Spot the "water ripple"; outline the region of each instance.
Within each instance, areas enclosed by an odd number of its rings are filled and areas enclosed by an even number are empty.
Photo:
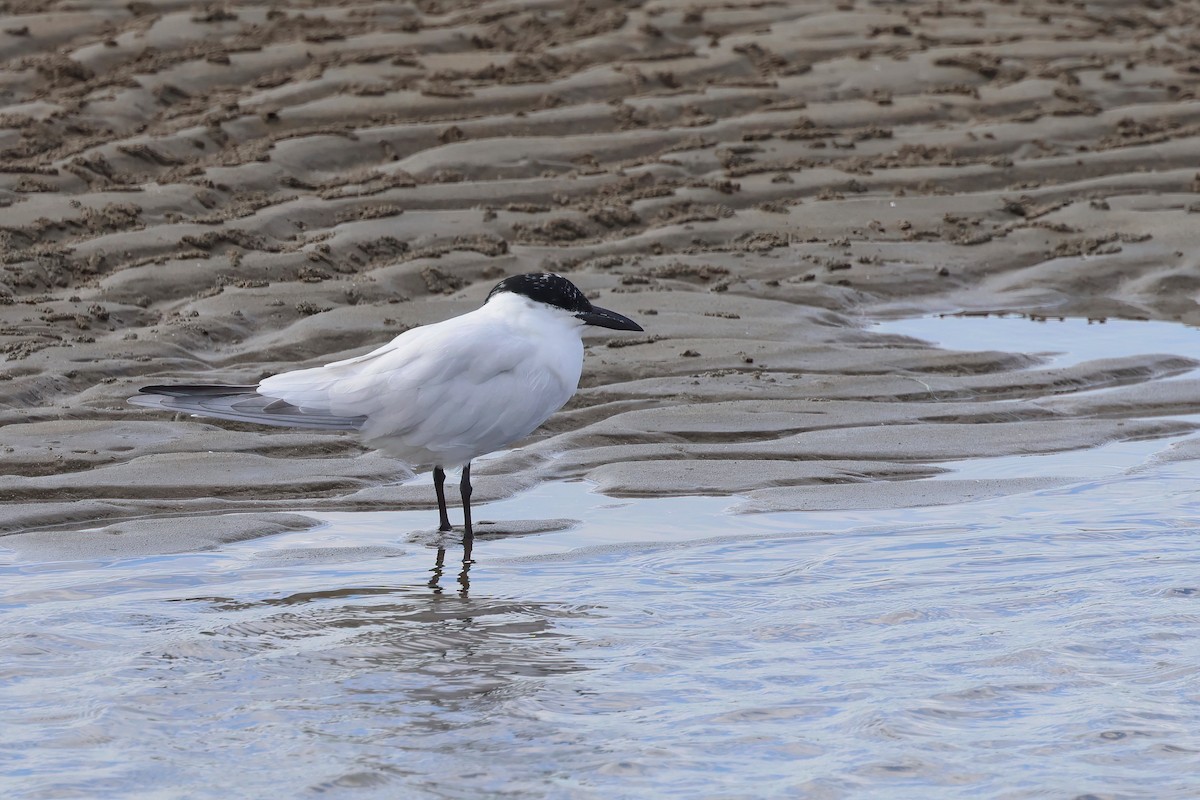
[[[873,525],[821,531],[821,515],[733,516],[705,511],[679,519],[680,537],[610,545],[611,532],[588,526],[538,537],[493,540],[469,572],[426,548],[390,548],[394,525],[352,529],[361,550],[347,550],[338,527],[246,543],[219,552],[41,570],[7,567],[0,691],[7,724],[0,729],[0,766],[13,796],[135,796],[134,787],[190,786],[196,799],[249,794],[377,797],[824,796],[972,796],[1001,798],[1086,795],[1194,798],[1200,789],[1193,765],[1200,750],[1200,585],[1194,579],[1196,466],[1184,461],[1140,472],[1135,483],[1108,480],[955,507],[880,512]]]

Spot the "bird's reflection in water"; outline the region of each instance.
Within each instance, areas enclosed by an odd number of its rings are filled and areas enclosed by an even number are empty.
[[[474,562],[471,557],[472,551],[472,540],[464,541],[463,550],[462,567],[458,574],[457,579],[459,587],[458,593],[461,598],[468,599],[470,586],[469,575],[470,567]],[[432,575],[427,585],[432,589],[435,594],[444,594],[444,589],[441,584],[445,569],[446,548],[439,545],[434,566],[431,570]]]
[[[470,585],[469,572],[475,562],[472,557],[474,541],[478,538],[489,540],[527,536],[568,530],[579,524],[578,520],[566,518],[550,518],[530,520],[510,520],[500,523],[482,520],[477,526],[483,530],[471,535],[465,535],[462,540],[462,566],[457,576],[458,594],[463,600],[468,598]],[[438,595],[444,594],[443,579],[447,572],[446,559],[447,550],[453,550],[441,531],[425,531],[414,536],[410,541],[436,548],[437,553],[427,586]]]
[[[446,730],[445,710],[458,710],[493,697],[500,688],[505,698],[539,690],[537,678],[579,671],[585,667],[574,659],[577,642],[562,621],[592,614],[591,607],[530,600],[520,591],[491,593],[473,558],[473,544],[428,531],[409,543],[418,547],[389,554],[383,562],[372,550],[356,556],[355,549],[285,552],[230,578],[226,596],[191,596],[179,600],[196,604],[195,634],[171,639],[157,654],[175,669],[210,670],[213,663],[224,664],[224,691],[240,698],[247,690],[274,713],[290,709],[320,716],[327,705],[330,718],[343,719],[349,706],[366,718],[384,718],[388,730],[399,719],[404,730]],[[569,519],[506,523],[502,532],[493,527],[488,538],[568,528]],[[296,695],[296,683],[325,686],[316,693]],[[329,698],[315,709],[312,696]],[[237,668],[244,661],[254,669]]]

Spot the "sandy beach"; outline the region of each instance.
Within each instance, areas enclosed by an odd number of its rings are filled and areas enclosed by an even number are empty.
[[[483,503],[551,479],[586,478],[607,495],[742,495],[742,511],[930,505],[1030,489],[1029,479],[931,481],[949,460],[1071,450],[1189,431],[1193,423],[1170,418],[1200,405],[1200,379],[1169,379],[1199,365],[1182,353],[1106,358],[1058,368],[1031,354],[950,350],[868,329],[874,320],[949,312],[1200,322],[1200,54],[1195,3],[916,2],[438,2],[202,6],[181,2],[13,2],[0,32],[0,528],[5,544],[38,556],[63,531],[99,527],[107,553],[184,551],[303,526],[302,511],[434,507],[428,479],[359,446],[353,436],[276,430],[166,416],[125,404],[140,385],[176,380],[238,383],[363,352],[407,329],[469,310],[506,274],[553,269],[646,328],[643,336],[590,334],[581,392],[525,446],[476,465],[476,502]]]

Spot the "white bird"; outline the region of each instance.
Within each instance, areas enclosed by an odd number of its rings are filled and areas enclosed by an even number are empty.
[[[629,318],[593,305],[573,283],[557,274],[535,273],[508,277],[494,287],[480,308],[454,318],[406,331],[371,353],[319,367],[280,373],[253,385],[160,385],[143,387],[130,403],[190,414],[278,426],[358,431],[365,443],[415,467],[432,467],[442,532],[451,530],[444,493],[445,469],[462,466],[460,489],[464,516],[464,543],[472,540],[470,465],[474,458],[502,448],[532,433],[576,393],[583,363],[582,328],[587,325],[630,331],[644,330]]]

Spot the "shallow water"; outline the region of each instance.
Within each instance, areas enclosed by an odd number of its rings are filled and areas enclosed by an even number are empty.
[[[0,794],[6,798],[451,797],[1078,797],[1194,798],[1200,794],[1200,492],[1200,462],[1163,460],[1173,440],[1117,443],[1086,452],[949,463],[950,477],[1070,475],[1069,486],[955,506],[849,512],[732,515],[737,498],[610,499],[590,492],[586,483],[549,484],[479,510],[481,519],[576,518],[569,531],[479,540],[467,575],[451,549],[438,567],[436,549],[408,541],[410,531],[429,528],[430,512],[321,514],[323,528],[240,543],[212,552],[110,561],[0,564]]]
[[[958,350],[991,350],[1045,355],[1046,366],[1061,367],[1089,360],[1148,354],[1169,354],[1196,357],[1200,352],[1200,329],[1169,322],[1118,319],[1092,320],[1077,318],[1031,318],[1023,315],[1003,314],[986,316],[930,316],[891,320],[871,325],[871,331],[903,335],[934,343],[943,348]]]

